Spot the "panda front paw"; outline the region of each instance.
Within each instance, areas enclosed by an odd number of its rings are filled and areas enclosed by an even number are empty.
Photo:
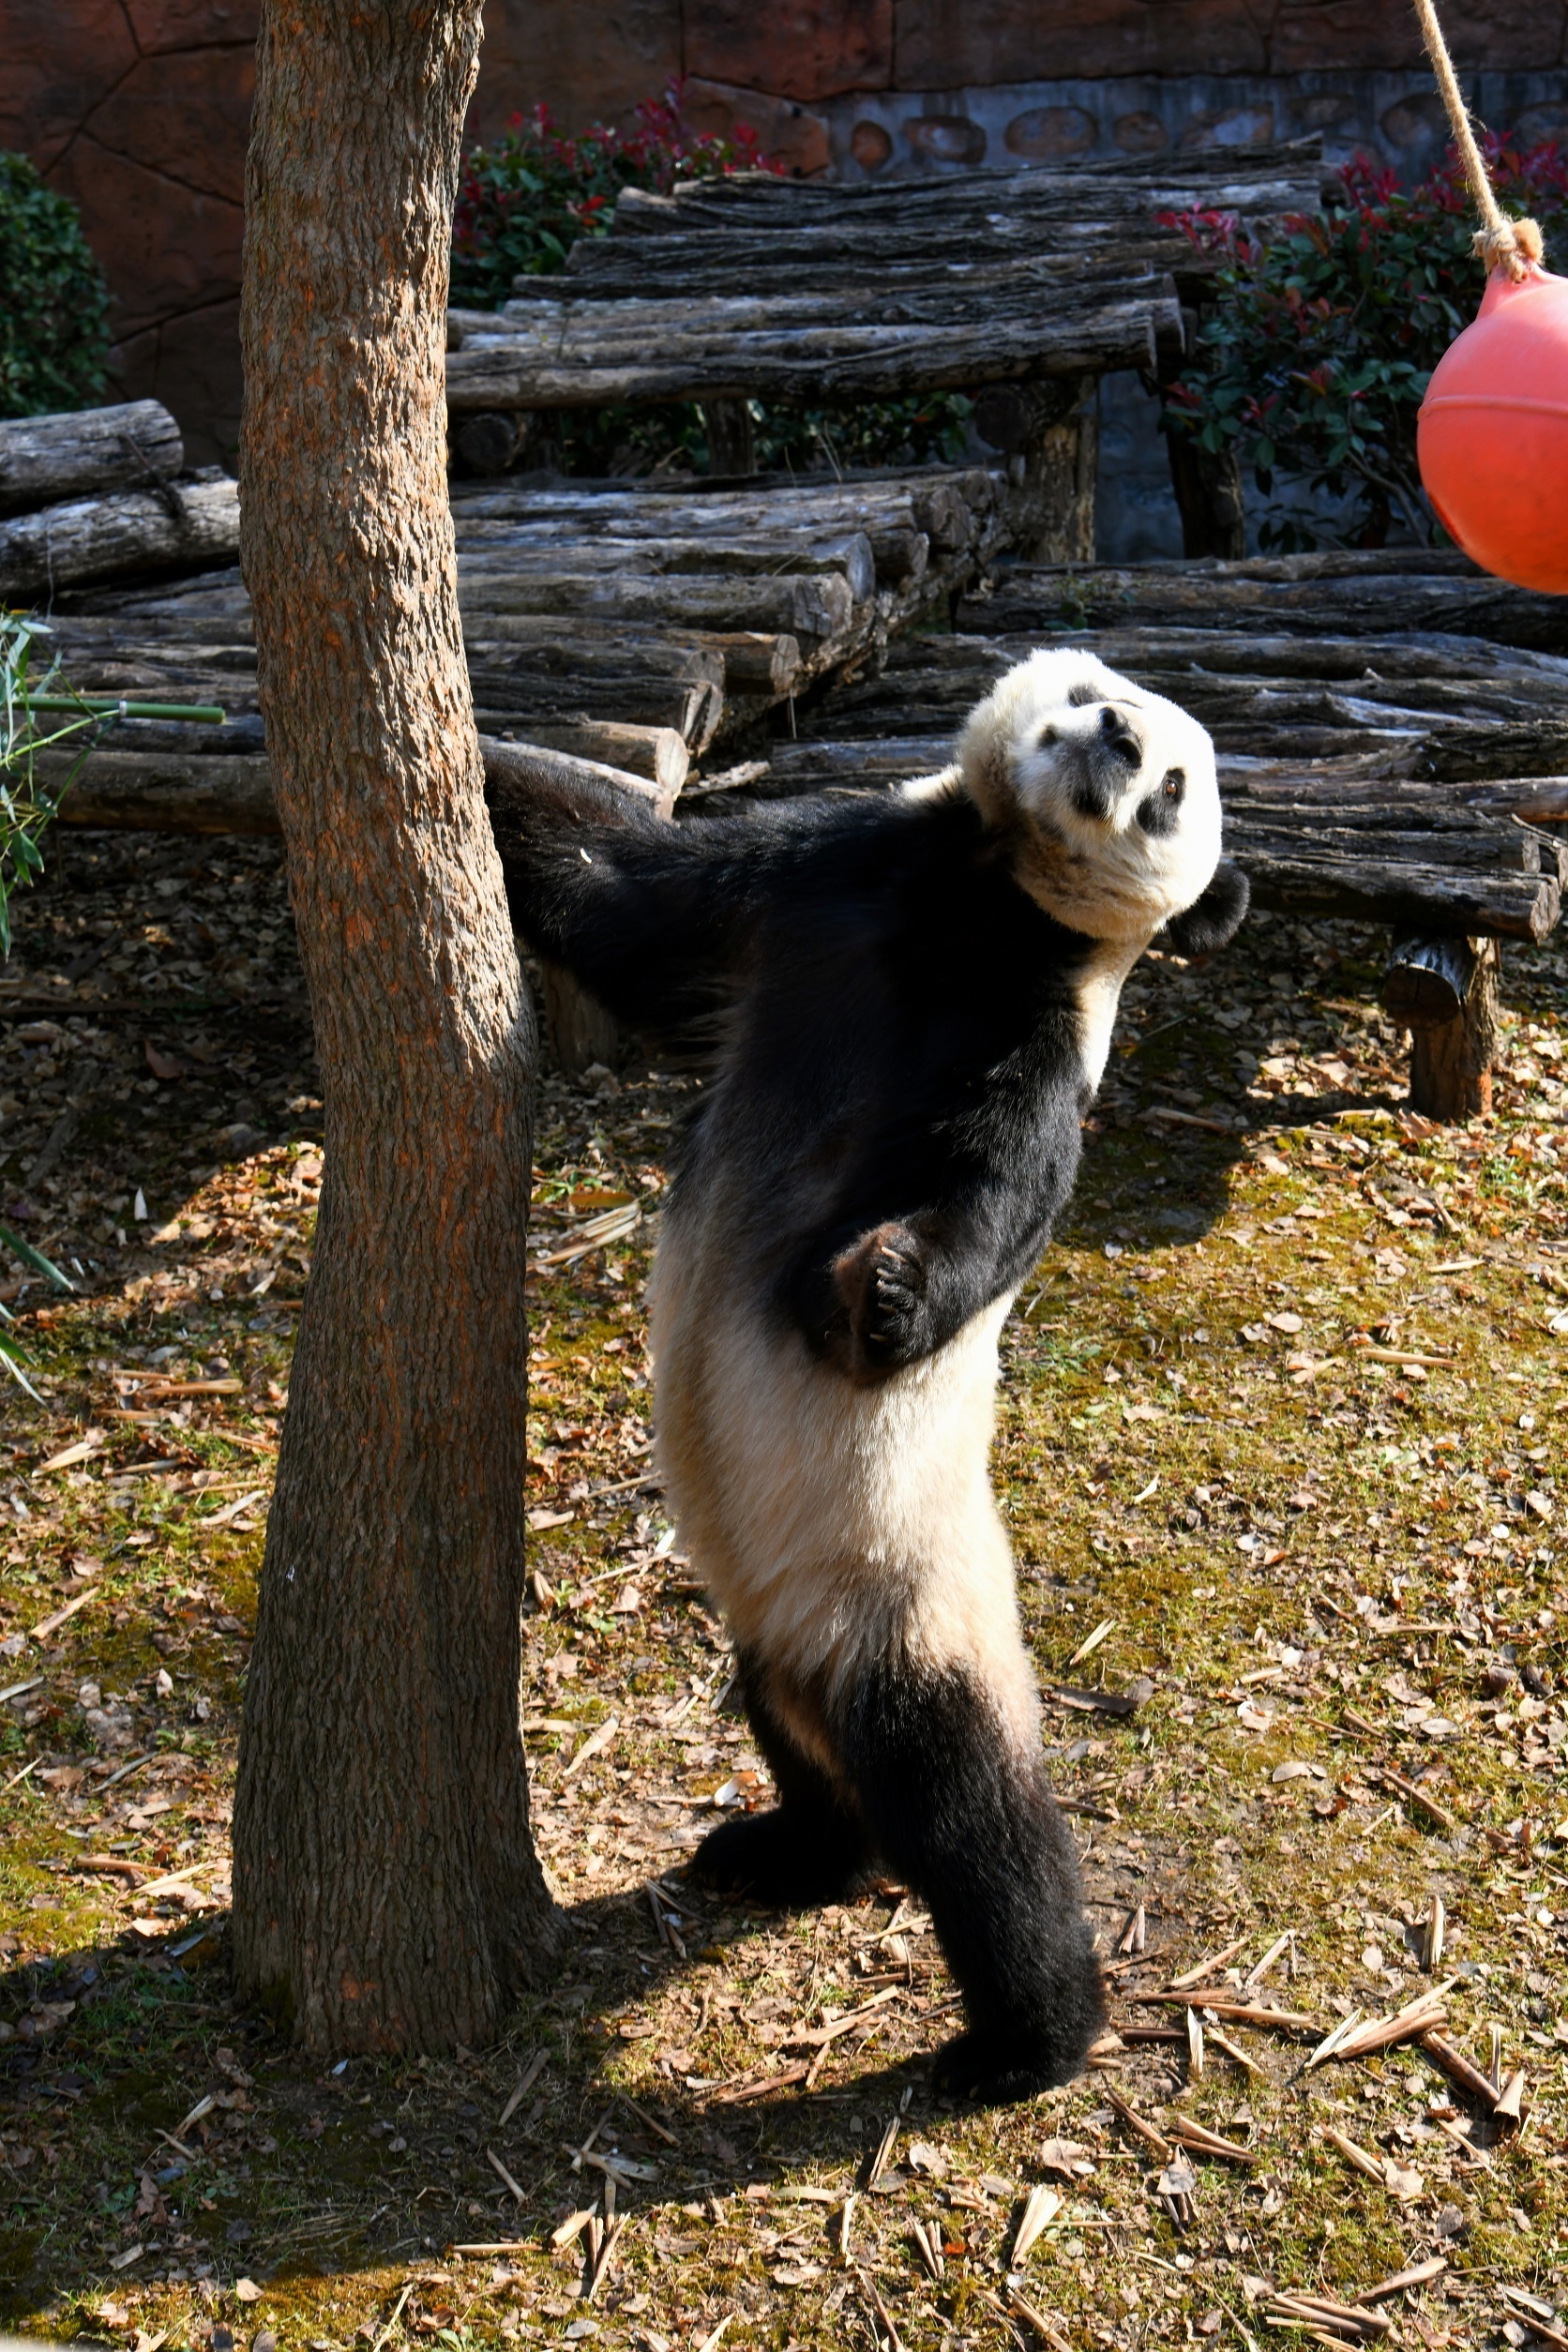
[[[847,1311],[847,1368],[855,1379],[872,1379],[913,1360],[927,1349],[929,1277],[927,1257],[916,1235],[902,1226],[890,1222],[870,1230],[853,1250],[839,1259],[833,1269],[836,1287]]]

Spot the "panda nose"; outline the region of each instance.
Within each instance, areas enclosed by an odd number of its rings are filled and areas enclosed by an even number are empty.
[[[1107,704],[1102,707],[1100,715],[1100,731],[1105,747],[1126,759],[1136,767],[1141,763],[1142,748],[1140,742],[1127,716],[1114,705]]]

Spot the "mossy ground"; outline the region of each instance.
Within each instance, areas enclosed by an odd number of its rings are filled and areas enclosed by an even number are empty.
[[[1436,1131],[1402,1111],[1397,1042],[1372,1013],[1379,942],[1347,928],[1256,924],[1205,973],[1153,961],[1136,977],[1070,1217],[1007,1327],[997,1464],[1043,1682],[1058,1788],[1073,1802],[1120,2025],[1180,2037],[1127,2042],[1070,2089],[995,2115],[934,2103],[924,2061],[951,2027],[950,1989],[919,1909],[897,1896],[792,1921],[747,1915],[697,1897],[680,1869],[720,1799],[757,1793],[722,1643],[649,1490],[641,1289],[671,1135],[696,1081],[626,1071],[618,1088],[547,1087],[541,1103],[537,1249],[626,1197],[651,1213],[633,1234],[538,1274],[534,1345],[537,1492],[525,1713],[539,1843],[574,1930],[570,1963],[495,2050],[404,2063],[306,2061],[230,1998],[224,1943],[228,1803],[254,1584],[319,1160],[319,1109],[275,854],[70,843],[66,883],[23,905],[11,992],[96,995],[102,1009],[6,1023],[0,1104],[10,1216],[82,1285],[75,1299],[6,1284],[17,1329],[0,1335],[43,1400],[7,1383],[0,1611],[1,1703],[0,2319],[33,2329],[177,2347],[272,2335],[283,2347],[528,2342],[771,2346],[1033,2341],[1009,2278],[1067,2344],[1280,2341],[1264,2286],[1349,2295],[1435,2253],[1447,2271],[1392,2309],[1398,2343],[1481,2344],[1546,2315],[1561,2269],[1568,2179],[1562,1496],[1568,1225],[1559,1076],[1568,974],[1554,952],[1510,964],[1507,1057],[1492,1121]],[[1193,2073],[1184,2012],[1141,1998],[1233,1941],[1229,1995],[1286,1930],[1295,1939],[1252,1994],[1319,2020],[1395,2011],[1423,1987],[1420,1929],[1435,1892],[1447,1906],[1451,2035],[1474,2061],[1526,2069],[1524,2130],[1498,2129],[1410,2047],[1303,2075],[1305,2031],[1222,2026],[1256,2073],[1214,2047]],[[1197,2159],[1193,2212],[1179,2224],[1109,2091],[1155,2121],[1195,2118],[1249,2148],[1248,2165]],[[565,2217],[602,2201],[609,2162],[623,2226],[590,2300],[587,2238],[551,2244]],[[1023,2197],[1049,2181],[1063,2205],[1016,2274],[1008,2267]],[[1321,2135],[1330,2124],[1396,2169],[1396,2192],[1354,2171]],[[895,2118],[899,2131],[882,2178],[840,2217]],[[26,1173],[79,1094],[52,1172]],[[939,2281],[914,2238],[927,2221],[945,2250]],[[1116,1954],[1141,1905],[1145,1948]]]

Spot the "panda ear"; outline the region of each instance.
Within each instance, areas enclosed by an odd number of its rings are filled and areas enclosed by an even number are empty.
[[[1016,792],[1012,778],[1007,735],[1003,716],[988,703],[972,716],[962,733],[958,747],[958,769],[962,783],[989,827],[1006,828],[1016,813]]]
[[[1169,920],[1155,936],[1155,942],[1191,959],[1210,956],[1228,943],[1238,930],[1248,911],[1251,891],[1244,873],[1231,862],[1222,860],[1205,892],[1194,905]]]

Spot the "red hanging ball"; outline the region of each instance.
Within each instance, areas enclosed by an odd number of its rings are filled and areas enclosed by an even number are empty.
[[[1532,265],[1517,282],[1499,269],[1489,279],[1476,320],[1455,339],[1434,371],[1418,417],[1418,458],[1423,485],[1441,522],[1464,551],[1486,571],[1522,587],[1568,595],[1568,280]]]

